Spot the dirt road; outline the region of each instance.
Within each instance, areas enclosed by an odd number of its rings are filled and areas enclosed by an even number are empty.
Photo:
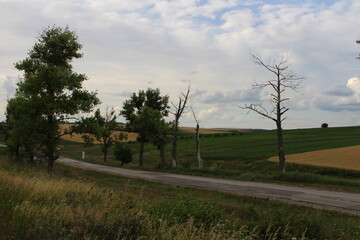
[[[118,175],[133,178],[139,178],[162,183],[191,187],[214,190],[252,196],[261,197],[293,202],[299,204],[303,204],[326,208],[347,211],[355,214],[360,215],[360,194],[340,192],[314,189],[274,184],[220,179],[176,174],[126,169],[94,164],[93,164],[62,157],[56,161],[64,164],[79,168]]]

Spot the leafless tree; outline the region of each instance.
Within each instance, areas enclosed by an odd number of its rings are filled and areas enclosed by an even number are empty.
[[[200,132],[199,123],[194,110],[191,106],[191,109],[194,119],[195,120],[197,124],[196,125],[196,152],[198,163],[199,169],[202,169],[203,167],[203,161],[201,157],[200,148],[200,135],[199,130]]]
[[[173,130],[172,149],[172,167],[176,169],[177,159],[177,138],[178,132],[179,120],[183,113],[186,107],[187,102],[190,91],[190,85],[189,85],[186,93],[181,93],[179,97],[177,105],[172,102],[171,103],[174,109],[171,113],[175,116],[175,119],[173,123]]]
[[[259,114],[264,117],[274,121],[276,123],[277,131],[278,148],[279,166],[282,173],[285,173],[285,161],[286,161],[283,144],[282,122],[287,118],[283,115],[290,109],[284,106],[284,102],[289,100],[289,98],[285,97],[285,91],[289,89],[295,91],[297,91],[301,83],[303,78],[298,76],[294,74],[290,68],[287,57],[282,57],[280,60],[275,58],[269,58],[267,62],[264,62],[260,55],[256,53],[250,53],[253,62],[258,65],[264,68],[274,76],[271,80],[264,81],[263,83],[255,83],[254,88],[270,88],[272,92],[271,97],[271,101],[273,105],[272,109],[268,110],[260,104],[254,104],[246,105],[241,108],[250,110]]]

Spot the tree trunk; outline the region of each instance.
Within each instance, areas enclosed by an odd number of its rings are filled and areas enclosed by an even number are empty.
[[[103,161],[106,162],[107,160],[107,154],[108,150],[107,143],[107,139],[105,138],[103,138],[103,155],[104,153],[103,157]]]
[[[54,161],[53,157],[52,159],[48,159],[47,173],[51,175],[53,170]]]
[[[277,131],[278,145],[278,149],[279,165],[281,173],[284,174],[285,172],[285,162],[286,160],[283,145],[283,137],[281,125],[281,121],[279,122],[277,122]]]
[[[199,125],[197,122],[196,131],[196,149],[197,157],[199,168],[200,169],[204,168],[203,167],[203,160],[201,159],[200,148],[200,139],[199,134],[200,136],[199,131]]]
[[[175,168],[176,168],[177,162],[177,141],[178,125],[178,121],[176,118],[174,125],[173,131],[173,135],[172,152],[172,167]]]
[[[140,147],[139,160],[139,167],[143,167],[143,158],[144,146],[145,142],[141,139],[140,143]]]
[[[160,167],[163,168],[164,168],[165,164],[165,155],[164,148],[164,144],[161,144],[160,149]]]
[[[106,162],[107,160],[107,149],[108,148],[104,149],[104,156],[103,161]]]
[[[48,129],[46,143],[46,147],[45,156],[47,157],[48,161],[48,165],[47,170],[48,174],[52,174],[53,167],[55,159],[55,140],[54,133],[56,125],[54,121],[54,117],[52,115],[48,115],[47,117]]]

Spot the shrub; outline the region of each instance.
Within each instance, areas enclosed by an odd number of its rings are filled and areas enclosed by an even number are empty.
[[[128,163],[130,163],[132,160],[132,156],[131,149],[127,147],[125,147],[121,142],[120,144],[119,142],[115,144],[114,154],[116,159],[117,160],[121,162],[121,165]]]
[[[328,128],[328,124],[326,123],[322,123],[321,128]]]

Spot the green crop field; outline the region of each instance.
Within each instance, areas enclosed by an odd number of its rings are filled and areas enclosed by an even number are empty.
[[[146,144],[144,159],[144,170],[170,171],[180,173],[226,178],[272,182],[281,182],[347,190],[352,191],[360,191],[360,171],[354,171],[323,167],[305,166],[287,163],[287,173],[283,175],[279,173],[277,163],[267,161],[266,159],[277,154],[276,131],[258,131],[256,132],[207,134],[201,136],[201,150],[202,156],[205,161],[205,169],[198,171],[195,150],[195,143],[194,136],[190,134],[182,135],[178,143],[178,169],[170,169],[171,151],[171,144],[167,145],[166,149],[167,169],[158,169],[159,153],[151,144]],[[360,127],[340,127],[338,128],[326,128],[310,129],[288,130],[284,131],[284,145],[286,154],[298,153],[324,149],[328,149],[356,145],[360,145]],[[86,151],[86,161],[103,164],[101,154],[101,146],[97,145],[89,148],[83,148],[82,144],[63,141],[61,154],[77,159],[81,159],[81,152]],[[125,167],[137,168],[138,143],[126,143],[133,151],[133,162]],[[110,152],[107,165],[119,166]]]
[[[341,213],[293,205],[271,200],[247,197],[224,193],[165,185],[136,179],[130,179],[94,172],[81,170],[57,164],[51,177],[46,174],[45,166],[30,167],[24,164],[10,162],[6,157],[5,150],[0,148],[0,239],[8,240],[13,239],[114,239],[220,239],[274,240],[279,239],[360,239],[360,217]]]

